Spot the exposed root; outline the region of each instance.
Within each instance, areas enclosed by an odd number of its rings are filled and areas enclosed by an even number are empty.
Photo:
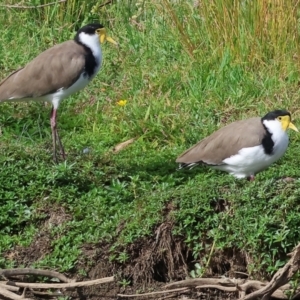
[[[132,263],[128,268],[123,271],[123,276],[129,275],[133,283],[143,282],[144,284],[153,280],[157,282],[167,282],[172,279],[185,277],[188,273],[188,268],[186,264],[188,251],[181,240],[176,240],[172,234],[172,227],[173,225],[171,221],[167,221],[158,226],[155,231],[155,239],[148,240],[148,247],[140,247],[136,244],[131,246],[126,250],[132,258]],[[172,210],[172,207],[167,207],[166,210]]]
[[[4,299],[21,300],[33,300],[33,298],[28,298],[24,297],[23,293],[22,295],[18,295],[4,288],[0,287],[0,295],[1,299],[3,299],[2,297],[6,298]]]
[[[22,275],[26,275],[45,276],[59,279],[61,281],[66,283],[69,282],[74,282],[74,280],[71,280],[67,278],[67,277],[60,273],[55,271],[45,270],[39,269],[23,268],[17,268],[13,269],[6,269],[0,270],[0,276],[3,276],[7,278],[10,278],[14,276]]]
[[[93,280],[80,282],[60,283],[33,283],[13,282],[10,281],[6,283],[9,284],[19,287],[29,288],[48,289],[57,288],[55,289],[64,288],[73,288],[89,286],[99,284],[112,282],[114,281],[114,277],[108,277],[104,278],[98,279]]]
[[[5,276],[3,277],[9,278],[21,275],[25,275],[46,276],[59,279],[63,283],[29,283],[25,282],[5,281],[0,282],[0,299],[4,298],[8,299],[17,300],[33,300],[33,298],[26,298],[25,296],[27,289],[31,290],[32,294],[41,295],[49,295],[53,296],[53,293],[49,292],[49,293],[37,291],[34,289],[44,289],[48,290],[53,289],[63,289],[83,287],[95,285],[112,282],[114,281],[114,277],[109,277],[87,281],[81,282],[75,282],[75,280],[69,279],[60,273],[48,270],[32,269],[11,269],[7,270],[0,270],[0,276]],[[13,292],[19,292],[21,287],[23,290],[22,296]]]
[[[152,293],[135,295],[123,295],[123,297],[135,297],[158,294],[159,293],[164,293],[167,291],[172,292],[186,289],[186,292],[199,289],[217,289],[226,292],[236,293],[239,300],[247,300],[258,299],[267,300],[271,298],[282,299],[288,299],[285,292],[292,292],[292,286],[288,283],[296,272],[300,269],[300,243],[291,254],[291,259],[287,262],[285,266],[277,271],[270,282],[263,282],[255,280],[220,278],[201,278],[184,280],[167,284],[164,291]],[[300,287],[297,290],[295,293],[299,293]],[[122,294],[117,296],[122,297]]]

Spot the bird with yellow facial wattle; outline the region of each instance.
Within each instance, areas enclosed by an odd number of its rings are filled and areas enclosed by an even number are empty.
[[[81,27],[73,39],[54,46],[48,49],[37,56],[24,67],[15,71],[5,78],[0,84],[0,103],[15,101],[26,101],[30,100],[43,101],[47,101],[52,104],[52,108],[50,121],[52,134],[53,148],[53,158],[57,163],[56,148],[58,143],[63,160],[66,158],[64,149],[58,133],[56,117],[58,108],[62,100],[84,88],[95,76],[101,68],[102,60],[102,55],[101,44],[107,41],[117,45],[117,44],[111,37],[107,36],[105,28],[100,23],[94,23]]]
[[[254,181],[255,174],[267,168],[283,156],[288,147],[289,139],[286,132],[288,128],[298,132],[298,130],[291,121],[291,114],[285,110],[275,110],[268,113],[262,118],[257,117],[234,122],[218,130],[209,136],[205,138],[179,156],[176,161],[179,165],[179,168],[190,168],[199,165],[206,165],[215,169],[228,172],[237,178],[247,178]]]

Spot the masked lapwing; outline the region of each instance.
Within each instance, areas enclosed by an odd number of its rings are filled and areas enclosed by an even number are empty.
[[[52,103],[52,108],[50,121],[52,133],[53,147],[53,156],[55,161],[57,161],[56,148],[58,142],[61,154],[65,160],[65,152],[58,133],[57,126],[57,110],[60,104],[61,100],[82,89],[93,79],[101,67],[102,59],[101,43],[106,41],[117,44],[111,37],[107,36],[105,28],[101,24],[95,23],[84,26],[78,30],[74,40],[70,40],[54,46],[41,53],[31,61],[24,67],[14,72],[4,79],[0,84],[0,102],[11,101],[26,101],[30,100],[45,101]]]
[[[254,180],[255,174],[267,168],[273,163],[283,156],[288,146],[289,139],[286,131],[288,128],[299,131],[292,122],[290,113],[284,110],[276,110],[266,114],[263,118],[256,117],[244,120],[234,122],[218,130],[211,135],[205,138],[179,156],[176,161],[181,169],[185,167],[190,168],[197,165],[206,165],[216,169],[228,172],[237,178],[243,178],[247,177],[250,180]]]

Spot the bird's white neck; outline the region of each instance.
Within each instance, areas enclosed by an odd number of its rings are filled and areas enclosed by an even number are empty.
[[[99,68],[100,68],[102,60],[102,54],[101,47],[99,39],[99,36],[96,34],[91,35],[83,32],[82,31],[79,35],[79,39],[80,43],[81,43],[87,47],[91,50],[96,60],[96,62]]]
[[[274,143],[274,146],[278,145],[278,143],[280,143],[284,140],[288,139],[288,136],[285,130],[283,130],[281,123],[277,120],[264,120],[263,122],[272,136],[272,139]]]

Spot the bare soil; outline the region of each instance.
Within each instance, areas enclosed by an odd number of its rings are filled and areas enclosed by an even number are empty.
[[[65,275],[78,281],[89,280],[112,276],[116,278],[115,283],[98,285],[76,289],[75,291],[64,291],[65,295],[72,296],[72,299],[87,299],[91,300],[102,299],[122,299],[116,294],[134,294],[161,291],[167,283],[186,279],[196,263],[193,259],[192,254],[181,237],[172,236],[172,229],[173,225],[171,221],[167,221],[154,228],[152,237],[141,239],[124,249],[129,255],[130,259],[125,263],[110,262],[109,257],[109,244],[102,243],[97,245],[91,245],[87,244],[82,247],[82,255],[73,271]],[[41,226],[39,233],[29,247],[18,247],[11,251],[6,253],[5,258],[16,260],[19,266],[30,267],[32,263],[39,260],[52,251],[49,226],[58,225],[71,217],[60,207],[51,207],[46,221]],[[243,278],[243,273],[246,272],[247,260],[244,254],[235,249],[229,249],[214,253],[206,273],[206,277],[215,277],[224,275],[228,277]],[[236,294],[214,290],[195,291],[188,294],[177,294],[169,295],[168,299],[236,299]],[[166,217],[173,208],[167,204],[165,213]],[[155,299],[167,299],[167,295],[156,295]],[[87,276],[79,276],[79,270],[86,270]],[[149,299],[154,297],[137,297],[136,299]],[[125,279],[129,284],[121,284]],[[91,266],[88,270],[87,265]]]

